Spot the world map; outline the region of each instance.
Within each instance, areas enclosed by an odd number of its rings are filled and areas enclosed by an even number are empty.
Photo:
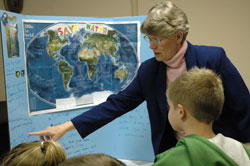
[[[106,100],[107,96],[111,94],[116,93],[128,86],[135,76],[139,64],[138,47],[139,49],[138,38],[138,23],[118,23],[114,24],[102,23],[52,23],[24,21],[24,34],[25,48],[29,106],[30,112],[36,112],[44,110],[51,110],[58,111],[62,108],[72,109],[81,106],[95,105]]]

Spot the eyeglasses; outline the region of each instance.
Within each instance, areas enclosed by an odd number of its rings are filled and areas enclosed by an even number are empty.
[[[149,36],[145,35],[144,38],[146,41],[155,43],[156,45],[160,45],[165,39],[166,41],[166,38],[164,39],[150,38]]]

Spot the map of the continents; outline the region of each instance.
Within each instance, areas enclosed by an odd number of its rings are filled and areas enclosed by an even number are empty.
[[[111,94],[117,93],[126,87],[133,79],[136,73],[139,63],[139,58],[138,54],[139,46],[139,37],[138,22],[122,23],[91,23],[83,22],[79,23],[51,22],[35,22],[27,20],[23,22],[25,47],[28,96],[30,114],[36,114],[59,111],[91,106],[101,103]]]

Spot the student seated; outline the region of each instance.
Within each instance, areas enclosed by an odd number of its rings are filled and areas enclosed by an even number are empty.
[[[195,68],[187,72],[186,72],[179,77],[172,83],[167,91],[168,105],[169,109],[168,118],[170,123],[174,130],[184,133],[184,137],[178,142],[176,146],[156,156],[156,161],[153,165],[158,166],[213,166],[217,165],[224,166],[250,166],[250,150],[243,144],[231,138],[225,136],[219,133],[217,134],[214,133],[212,127],[213,122],[218,119],[221,114],[224,101],[224,95],[222,81],[218,75],[209,69],[201,69]]]
[[[84,155],[73,157],[69,159],[66,160],[58,165],[59,166],[124,166],[126,165],[122,162],[108,155],[104,154],[87,154],[89,155]]]
[[[47,140],[49,141],[42,141],[44,142],[37,141],[26,143],[22,143],[11,149],[3,159],[2,163],[0,165],[3,166],[56,166],[63,161],[66,160],[66,155],[64,150],[59,143],[53,142],[55,141],[51,141]]]

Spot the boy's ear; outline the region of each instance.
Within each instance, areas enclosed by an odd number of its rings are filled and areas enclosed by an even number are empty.
[[[177,104],[180,118],[183,120],[187,119],[186,118],[186,108],[181,104]]]

